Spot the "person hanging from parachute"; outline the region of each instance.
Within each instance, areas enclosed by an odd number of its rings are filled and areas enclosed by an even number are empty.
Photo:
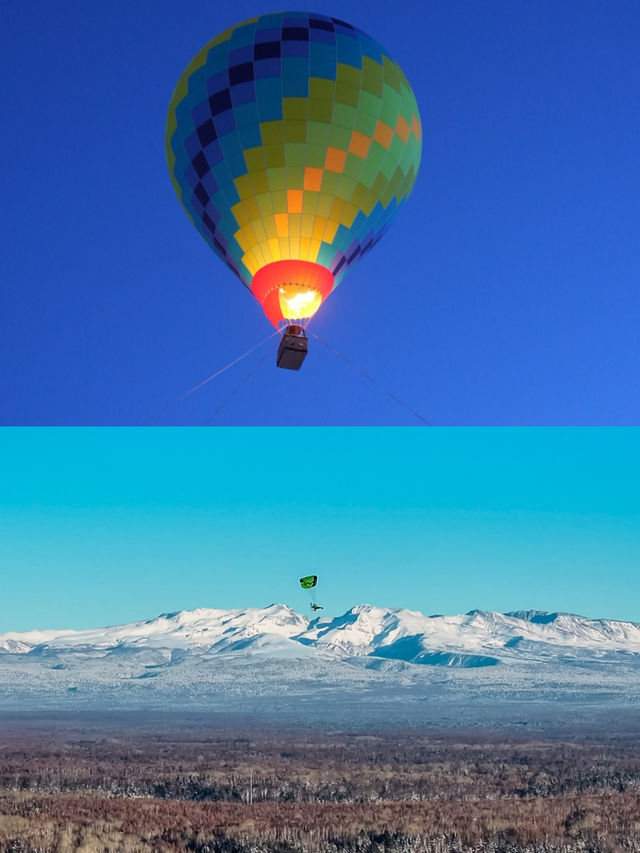
[[[318,580],[318,575],[311,575],[300,578],[299,582],[302,589],[308,590],[311,599],[310,603],[310,607],[314,613],[325,608],[316,602],[315,590]]]

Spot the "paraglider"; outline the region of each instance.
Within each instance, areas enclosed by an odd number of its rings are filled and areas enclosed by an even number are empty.
[[[299,582],[302,589],[309,590],[311,599],[310,604],[311,609],[315,612],[324,609],[323,606],[316,604],[315,591],[318,581],[318,575],[310,575],[300,578]]]
[[[416,98],[402,70],[383,47],[355,27],[336,18],[299,11],[256,16],[223,32],[198,52],[179,79],[168,110],[166,141],[168,166],[177,195],[198,232],[258,300],[271,324],[285,333],[278,354],[277,366],[298,370],[307,353],[306,325],[348,270],[380,240],[413,188],[420,162],[422,129]]]

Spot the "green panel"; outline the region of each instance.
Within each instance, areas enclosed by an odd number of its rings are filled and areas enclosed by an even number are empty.
[[[331,125],[327,123],[319,121],[309,121],[307,124],[307,142],[316,145],[321,145],[325,147],[328,145],[331,135]]]
[[[385,83],[384,92],[384,98],[381,103],[380,119],[394,129],[400,110],[400,99],[393,89]]]
[[[354,107],[343,104],[337,103],[334,106],[334,111],[332,123],[334,130],[336,126],[343,128],[348,128],[351,132],[355,125],[356,116]]]
[[[301,121],[306,121],[308,109],[308,100],[305,98],[283,98],[283,117],[285,122],[298,120]]]
[[[312,145],[308,144],[305,146],[306,154],[306,165],[316,168],[323,168],[325,163],[327,146],[325,145]]]
[[[306,121],[286,121],[284,124],[284,137],[286,142],[305,142],[306,138]]]
[[[369,57],[363,55],[363,60],[362,79],[361,83],[362,89],[380,98],[383,92],[383,83],[384,77],[383,66],[376,61]]]
[[[362,111],[359,106],[356,116],[355,129],[366,136],[372,139],[377,122],[377,113],[373,114],[373,115]]]
[[[284,143],[279,145],[265,145],[264,150],[265,162],[268,167],[281,166],[285,166],[284,149]]]
[[[280,190],[284,191],[287,187],[287,167],[281,167],[279,168],[267,168],[266,173],[268,182],[269,190],[274,191]]]
[[[341,175],[335,172],[325,171],[322,181],[322,192],[333,196],[337,195],[338,186],[340,181]]]
[[[335,81],[322,78],[316,78],[312,77],[309,81],[309,96],[310,100],[333,101],[335,92]]]
[[[294,143],[286,142],[284,147],[285,149],[285,159],[288,166],[303,166],[308,165],[307,146],[303,143]]]
[[[287,186],[288,189],[302,189],[304,180],[304,166],[295,166],[287,164],[286,176]]]
[[[351,138],[352,132],[351,126],[344,127],[335,124],[331,129],[330,146],[347,151]]]
[[[336,87],[336,94],[335,96],[337,104],[344,104],[354,108],[357,106],[359,98],[359,89],[344,83],[338,83]]]
[[[309,101],[308,115],[310,120],[317,122],[324,122],[328,123],[332,121],[333,107],[333,99],[330,101],[324,101],[314,98]]]
[[[383,56],[384,82],[389,85],[400,95],[402,79],[397,65],[386,56]]]
[[[284,123],[281,121],[262,122],[260,127],[263,143],[265,147],[282,143],[284,136]]]

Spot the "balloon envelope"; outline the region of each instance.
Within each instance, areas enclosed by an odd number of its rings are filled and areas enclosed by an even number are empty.
[[[166,136],[167,159],[174,186],[182,204],[200,234],[259,300],[274,326],[285,320],[300,320],[312,316],[350,267],[378,242],[413,188],[421,156],[421,123],[415,96],[402,70],[380,44],[346,22],[322,15],[297,12],[262,15],[230,28],[205,46],[191,61],[178,83],[169,107]]]

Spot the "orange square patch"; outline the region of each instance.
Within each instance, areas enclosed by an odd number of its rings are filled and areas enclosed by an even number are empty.
[[[372,138],[386,149],[390,147],[393,137],[393,129],[380,120],[378,121]]]
[[[319,191],[321,187],[323,171],[321,168],[309,167],[305,167],[304,178],[304,190]]]
[[[410,132],[410,127],[408,123],[405,118],[401,115],[399,115],[397,121],[395,131],[402,140],[405,145],[408,140]]]
[[[354,130],[349,145],[349,152],[362,158],[366,158],[371,144],[371,139],[360,132]]]
[[[287,207],[289,213],[302,213],[303,192],[302,190],[287,190]]]
[[[333,172],[342,173],[345,165],[347,153],[346,151],[332,147],[328,147],[325,163],[325,169]]]

